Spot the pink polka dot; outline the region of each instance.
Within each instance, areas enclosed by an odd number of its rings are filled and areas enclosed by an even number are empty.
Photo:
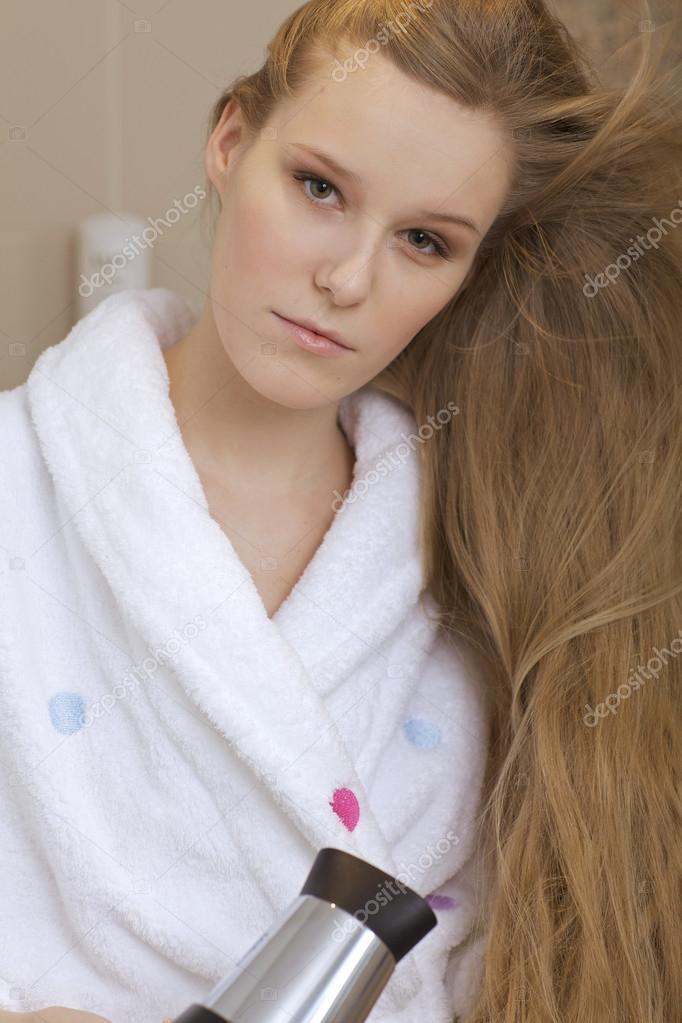
[[[340,788],[335,790],[332,801],[329,804],[347,829],[352,832],[357,825],[360,815],[360,809],[358,801],[353,791],[347,788]]]
[[[439,910],[453,909],[457,907],[459,903],[454,899],[448,896],[436,894],[431,894],[426,896],[425,901],[435,910]]]

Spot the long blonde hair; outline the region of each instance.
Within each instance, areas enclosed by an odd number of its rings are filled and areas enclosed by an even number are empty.
[[[311,0],[291,14],[272,39],[262,69],[233,81],[212,109],[207,132],[213,132],[229,99],[235,97],[255,138],[279,103],[306,82],[322,52],[338,53],[342,41],[371,54],[370,41],[404,73],[473,109],[493,112],[514,147],[515,173],[508,199],[477,252],[469,282],[372,383],[408,406],[419,425],[454,401],[461,411],[421,446],[423,553],[426,584],[437,601],[444,635],[474,648],[484,666],[491,721],[491,743],[480,817],[481,853],[491,882],[477,927],[486,935],[485,970],[477,1002],[466,1023],[583,1023],[587,1021],[670,1023],[682,1013],[682,657],[682,591],[680,510],[682,506],[682,227],[682,116],[679,97],[647,31],[641,34],[642,57],[625,89],[606,88],[568,31],[540,0],[416,0],[406,28],[404,0]]]

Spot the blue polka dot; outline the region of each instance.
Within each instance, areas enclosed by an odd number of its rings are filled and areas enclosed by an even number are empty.
[[[413,718],[406,721],[403,727],[408,740],[414,745],[421,749],[432,749],[440,743],[441,739],[441,729],[436,723],[427,719],[419,718]]]
[[[81,696],[77,693],[65,691],[55,694],[49,701],[49,713],[54,729],[62,734],[71,734],[79,730],[82,726],[81,718],[85,715],[85,706]]]

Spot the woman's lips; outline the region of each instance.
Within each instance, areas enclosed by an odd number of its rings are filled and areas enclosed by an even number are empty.
[[[289,334],[300,347],[314,354],[330,357],[348,353],[353,350],[344,347],[328,338],[307,329],[294,322],[274,313],[277,318]]]

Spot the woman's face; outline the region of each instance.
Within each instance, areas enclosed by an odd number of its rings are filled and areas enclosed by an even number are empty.
[[[238,106],[231,102],[208,142],[205,167],[223,202],[212,252],[210,299],[217,333],[228,356],[246,382],[261,395],[289,408],[310,409],[336,402],[377,376],[462,287],[479,245],[503,203],[508,183],[508,154],[501,132],[491,120],[408,78],[378,52],[340,82],[331,75],[339,66],[331,57],[320,61],[318,73],[297,98],[282,102],[256,140],[248,141]],[[298,346],[280,318],[312,320],[321,331],[335,332],[351,348],[329,359]],[[358,178],[342,174],[303,148],[322,150]],[[476,229],[428,217],[427,211],[469,219]]]

